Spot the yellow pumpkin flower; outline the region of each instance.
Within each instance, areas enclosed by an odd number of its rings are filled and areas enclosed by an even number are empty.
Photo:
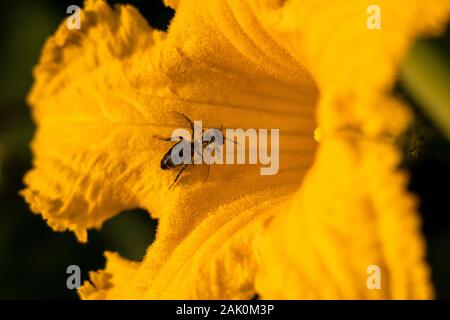
[[[424,299],[433,297],[415,197],[406,191],[407,174],[397,169],[401,158],[392,140],[408,126],[410,118],[408,107],[390,94],[400,64],[416,37],[441,33],[450,14],[450,1],[375,1],[381,12],[381,29],[372,30],[367,27],[367,9],[374,1],[262,0],[236,1],[217,0],[165,1],[177,11],[167,33],[152,29],[134,7],[125,5],[110,6],[104,1],[87,0],[81,15],[81,30],[69,30],[64,22],[46,44],[39,63],[34,72],[35,82],[28,98],[37,127],[32,146],[34,157],[33,168],[25,177],[26,188],[22,193],[34,212],[41,214],[56,231],[72,230],[82,242],[87,241],[87,228],[100,228],[105,220],[127,209],[144,208],[159,221],[157,236],[142,262],[129,261],[114,253],[107,253],[106,269],[91,273],[91,281],[84,284],[78,293],[85,299],[247,299],[257,294],[262,298],[291,299],[402,299],[407,298]],[[160,170],[160,160],[170,147],[169,143],[155,139],[154,135],[168,136],[179,125],[169,111],[181,112],[211,128],[280,128],[280,172],[275,176],[261,176],[256,165],[213,165],[208,180],[203,181],[205,166],[191,166],[172,189],[168,189],[177,174]],[[380,266],[382,288],[372,291],[367,286],[367,268],[372,265]]]

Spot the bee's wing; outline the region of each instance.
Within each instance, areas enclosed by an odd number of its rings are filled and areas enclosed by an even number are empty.
[[[174,120],[172,121],[174,122],[174,126],[179,127],[188,127],[191,132],[192,136],[194,133],[194,128],[195,124],[194,123],[187,115],[183,113],[178,111],[172,110],[173,111],[168,111],[169,117]],[[198,126],[195,127],[199,128]]]

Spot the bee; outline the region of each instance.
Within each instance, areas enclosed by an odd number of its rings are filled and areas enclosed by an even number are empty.
[[[170,190],[176,183],[179,179],[182,173],[187,169],[189,165],[194,163],[193,159],[195,154],[194,141],[188,141],[191,145],[191,160],[189,164],[183,163],[175,164],[172,158],[172,152],[174,148],[180,144],[185,143],[184,137],[179,136],[179,141],[172,145],[168,151],[164,155],[160,162],[160,168],[163,170],[172,170],[180,168],[173,183],[169,187]],[[184,113],[176,113],[180,114],[184,118],[189,125],[191,133],[193,137],[195,125],[193,121],[187,117]],[[215,141],[214,137],[209,141],[202,141],[202,149],[206,147]],[[163,141],[172,141],[172,139],[159,136],[153,136]],[[181,159],[183,156],[183,148],[180,148],[180,152],[179,155]],[[210,166],[208,166],[207,180],[209,176]],[[203,154],[198,154],[201,156]],[[204,130],[201,131],[204,132]]]

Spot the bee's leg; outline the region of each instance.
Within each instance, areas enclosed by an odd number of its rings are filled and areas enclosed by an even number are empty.
[[[170,189],[175,185],[183,171],[188,167],[188,164],[185,164],[180,170],[177,175],[174,181],[169,188]]]
[[[172,138],[170,137],[164,137],[157,135],[153,135],[153,137],[163,141],[172,141]],[[183,140],[183,137],[179,136],[178,138],[181,140]]]
[[[204,182],[207,182],[209,178],[211,165],[207,165],[208,169],[206,179],[205,178]]]

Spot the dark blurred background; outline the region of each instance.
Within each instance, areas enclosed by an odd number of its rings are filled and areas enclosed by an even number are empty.
[[[77,294],[66,287],[66,267],[73,264],[81,266],[83,280],[88,279],[87,272],[103,268],[105,262],[102,254],[104,250],[118,251],[122,256],[135,260],[141,260],[148,245],[153,241],[156,224],[144,210],[135,210],[120,214],[106,223],[101,231],[89,231],[89,244],[79,244],[71,233],[53,232],[39,216],[32,214],[17,192],[23,188],[22,177],[32,164],[29,145],[34,129],[25,98],[32,83],[31,69],[38,61],[40,51],[46,38],[53,33],[62,20],[67,17],[66,10],[69,5],[75,4],[82,7],[82,1],[44,0],[39,1],[21,0],[2,3],[0,15],[0,44],[0,220],[0,299],[77,299]],[[428,246],[428,260],[432,267],[434,284],[439,298],[450,299],[450,211],[446,201],[450,199],[448,183],[450,179],[450,144],[420,110],[400,82],[394,91],[410,102],[418,114],[417,121],[405,136],[401,143],[405,156],[404,166],[412,173],[411,190],[419,194],[421,198],[421,212],[424,223],[423,227]],[[157,0],[130,1],[107,1],[111,3],[130,3],[137,7],[153,27],[164,31],[174,12]],[[448,31],[445,36],[429,43],[450,57],[450,35]]]
[[[145,210],[134,210],[122,213],[106,223],[101,231],[89,231],[89,244],[80,244],[70,232],[61,233],[52,231],[39,215],[33,215],[17,192],[23,188],[22,177],[31,166],[31,156],[29,148],[29,142],[33,134],[34,128],[25,99],[32,82],[32,68],[38,61],[41,49],[47,37],[51,35],[67,15],[66,10],[68,6],[74,4],[82,7],[83,1],[42,0],[38,1],[22,0],[18,1],[3,2],[0,14],[1,29],[0,34],[0,157],[0,299],[13,299],[17,298],[34,299],[78,299],[76,292],[66,288],[66,269],[70,264],[80,265],[83,280],[88,279],[88,271],[104,268],[103,250],[118,251],[122,256],[135,260],[141,260],[149,244],[153,241],[156,225]],[[151,23],[153,27],[164,30],[173,14],[173,10],[164,6],[161,1],[109,1],[110,4],[123,2],[134,4]]]

